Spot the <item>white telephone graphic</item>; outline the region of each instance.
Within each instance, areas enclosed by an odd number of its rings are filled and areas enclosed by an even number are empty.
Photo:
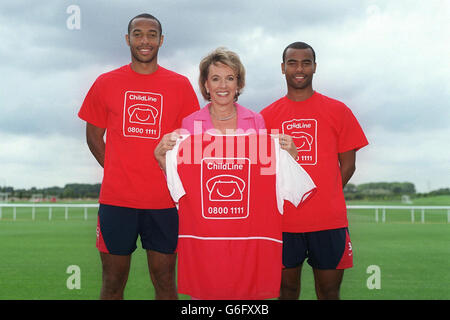
[[[206,187],[209,193],[209,201],[242,201],[243,197],[243,193],[245,186],[245,182],[241,178],[231,175],[219,175],[209,179],[206,183]]]
[[[298,152],[299,151],[311,151],[312,148],[313,136],[305,132],[292,132],[290,133],[297,147]]]
[[[159,112],[156,108],[150,105],[140,104],[136,104],[131,106],[128,108],[129,122],[134,123],[146,125],[154,125]]]

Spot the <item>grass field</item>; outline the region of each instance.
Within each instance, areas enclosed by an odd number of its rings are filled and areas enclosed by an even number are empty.
[[[386,212],[386,223],[375,223],[374,210],[349,210],[350,231],[354,255],[354,267],[345,272],[341,293],[341,299],[450,299],[450,223],[447,223],[447,210],[442,210],[432,214],[426,213],[424,224],[420,220],[420,212],[416,213],[415,223],[411,223],[411,210],[402,210],[394,213]],[[51,222],[46,208],[36,208],[35,221],[31,220],[30,208],[17,208],[15,222],[11,208],[3,208],[0,223],[0,299],[98,299],[101,282],[101,268],[97,250],[95,246],[96,212],[95,208],[89,208],[88,220],[84,219],[83,209],[70,209],[68,221],[64,216],[64,209],[53,209]],[[154,293],[149,278],[145,253],[139,247],[133,256],[129,280],[125,294],[126,299],[153,299]],[[313,280],[311,268],[306,264],[303,266],[301,299],[315,299]],[[80,266],[81,274],[81,289],[67,289],[66,282],[70,275],[66,271],[70,265]],[[381,273],[381,288],[369,290],[366,283],[371,274],[367,273],[367,268],[372,265],[379,266]],[[450,197],[421,198],[422,204],[414,201],[413,205],[450,205]],[[371,203],[381,205],[393,205],[401,203]],[[351,204],[369,204],[369,203],[353,202]]]

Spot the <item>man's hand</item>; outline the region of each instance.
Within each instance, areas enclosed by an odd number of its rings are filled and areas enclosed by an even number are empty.
[[[154,155],[158,163],[162,170],[166,171],[166,167],[165,160],[166,152],[173,149],[175,145],[177,140],[180,136],[175,130],[174,132],[166,134],[163,137],[157,146],[154,151]]]

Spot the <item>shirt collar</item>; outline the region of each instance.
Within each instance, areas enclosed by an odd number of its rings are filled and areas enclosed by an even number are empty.
[[[209,103],[195,114],[195,116],[194,120],[206,121],[210,119],[211,119],[211,117],[209,111],[209,107],[212,103]],[[254,114],[249,110],[237,103],[234,103],[236,107],[237,113],[239,119],[244,119],[253,118]]]

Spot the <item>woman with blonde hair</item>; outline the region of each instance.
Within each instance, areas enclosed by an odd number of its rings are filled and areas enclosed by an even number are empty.
[[[166,171],[169,190],[179,209],[178,274],[179,279],[178,286],[179,292],[190,295],[192,299],[265,299],[278,297],[282,265],[281,217],[283,200],[287,200],[297,206],[314,191],[314,184],[299,165],[290,157],[297,158],[297,149],[290,136],[279,135],[280,146],[266,134],[264,121],[261,115],[243,107],[237,101],[245,85],[245,69],[237,54],[224,48],[218,48],[200,61],[199,87],[202,95],[209,103],[199,111],[193,113],[182,120],[182,129],[190,133],[182,136],[176,132],[165,135],[155,150],[155,156],[162,169]],[[267,164],[258,157],[253,159],[250,155],[251,146],[263,146],[270,142],[271,161],[279,166],[270,174],[262,174],[262,168]],[[214,158],[203,155],[206,149],[219,142],[217,153],[223,152],[227,157],[220,156],[215,152]],[[178,161],[180,153],[192,155],[191,150],[199,155],[200,161]],[[237,149],[243,149],[245,153],[238,156]],[[200,143],[195,139],[201,135]],[[253,187],[250,194],[250,183]],[[215,214],[220,211],[220,216]]]
[[[224,134],[233,132],[238,129],[245,131],[252,129],[257,131],[260,129],[265,129],[264,121],[261,115],[241,106],[237,101],[245,85],[245,69],[237,54],[224,48],[218,48],[201,60],[200,64],[199,86],[202,95],[206,100],[211,101],[204,108],[186,117],[182,123],[182,127],[186,129],[191,133],[201,133],[211,129],[215,129]],[[194,132],[194,127],[197,131],[202,130],[199,132]]]
[[[246,108],[237,103],[238,98],[242,92],[245,85],[245,69],[238,55],[234,52],[223,47],[219,47],[202,59],[199,66],[199,83],[200,91],[205,100],[210,101],[206,106],[183,119],[182,124],[182,128],[186,130],[191,134],[200,134],[212,130],[220,134],[224,134],[243,133],[253,129],[256,134],[260,130],[265,128],[265,124],[261,115]],[[163,170],[165,170],[165,155],[167,151],[173,149],[179,136],[175,131],[164,136],[155,150],[155,156]],[[287,151],[295,158],[298,154],[294,143],[291,136],[281,135],[279,137],[281,148]]]

